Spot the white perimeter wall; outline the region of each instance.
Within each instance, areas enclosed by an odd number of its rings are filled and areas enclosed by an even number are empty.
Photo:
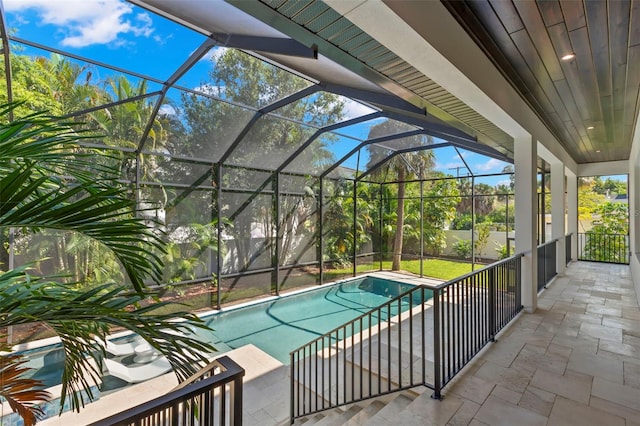
[[[506,245],[506,235],[505,231],[490,231],[489,239],[487,244],[480,254],[475,253],[477,257],[489,259],[498,260],[499,256],[496,250],[499,244]],[[446,240],[446,247],[443,251],[444,255],[458,256],[453,247],[453,245],[459,240],[471,240],[471,230],[445,230]],[[509,233],[509,238],[514,238],[515,234],[513,231]],[[512,241],[511,254],[515,254],[515,253]]]

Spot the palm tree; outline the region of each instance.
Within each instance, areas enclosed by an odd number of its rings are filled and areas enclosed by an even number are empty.
[[[38,57],[34,60],[44,69],[49,87],[51,98],[57,102],[59,106],[58,111],[60,115],[66,115],[98,104],[104,100],[105,95],[104,91],[100,90],[97,85],[92,84],[92,73],[89,65],[81,65],[61,56],[57,54],[52,54],[49,58],[43,57]]]
[[[383,165],[372,172],[374,178],[383,179],[391,175],[391,179],[396,180],[398,189],[397,198],[396,223],[393,247],[392,270],[400,270],[403,242],[405,209],[404,202],[406,186],[405,182],[421,174],[420,178],[424,177],[428,171],[434,167],[434,153],[430,150],[422,150],[394,156]],[[373,139],[384,135],[388,135],[405,131],[405,124],[390,120],[386,120],[372,127],[369,132],[368,139]],[[392,154],[392,150],[375,145],[367,145],[370,156],[367,168],[370,168]],[[405,149],[412,146],[418,147],[432,143],[431,137],[426,135],[418,138],[412,137],[399,140],[393,145],[406,145]]]
[[[460,193],[464,195],[457,207],[458,214],[464,214],[471,211],[472,204],[474,206],[476,215],[487,215],[493,211],[496,198],[494,187],[484,183],[476,183],[472,189],[472,179],[469,178],[460,180]]]
[[[165,249],[157,232],[149,228],[145,219],[136,217],[135,202],[129,198],[127,189],[118,183],[118,170],[95,162],[90,154],[79,153],[77,143],[83,136],[63,121],[38,113],[10,122],[6,119],[19,104],[0,105],[0,231],[12,228],[34,233],[42,229],[74,232],[96,241],[111,252],[122,266],[131,285],[102,284],[85,291],[62,283],[59,276],[38,276],[28,263],[0,274],[0,329],[19,324],[42,322],[49,326],[60,338],[65,357],[62,379],[61,407],[66,397],[70,397],[74,409],[78,410],[83,404],[78,391],[83,390],[93,399],[90,387],[101,375],[104,348],[95,344],[95,338],[104,339],[112,326],[126,328],[138,334],[170,361],[179,379],[184,379],[197,370],[196,361],[206,362],[205,354],[215,349],[185,334],[192,326],[206,328],[195,315],[185,312],[163,314],[158,312],[166,303],[142,304],[155,295],[144,286],[147,279],[159,281],[164,266],[156,253]],[[0,355],[0,393],[23,418],[26,425],[33,425],[41,411],[35,404],[48,398],[38,382],[23,377],[22,359],[14,355]]]

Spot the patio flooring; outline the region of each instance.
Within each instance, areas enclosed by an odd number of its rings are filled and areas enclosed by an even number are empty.
[[[419,394],[400,394],[401,400],[397,409],[380,408],[373,416],[338,418],[326,415],[336,421],[324,422],[317,415],[305,423],[339,424],[466,425],[640,425],[640,313],[628,266],[580,262],[573,262],[562,277],[557,277],[540,296],[537,310],[534,314],[523,313],[499,335],[496,343],[491,344],[443,390],[444,399],[436,402],[430,398],[431,390],[415,389]],[[343,409],[348,416],[349,409]]]
[[[556,278],[540,296],[536,312],[532,314],[523,313],[463,373],[457,381],[444,389],[447,399],[457,400],[461,408],[452,419],[451,424],[523,425],[527,424],[550,425],[640,425],[640,311],[628,266],[581,262],[573,262],[568,268],[565,275]],[[457,416],[464,410],[467,414],[465,420]]]
[[[556,278],[540,296],[537,310],[534,314],[522,313],[498,337],[497,342],[489,345],[443,391],[444,399],[438,402],[430,398],[431,391],[423,387],[298,420],[298,424],[432,425],[640,425],[640,313],[628,266],[575,262],[568,267],[565,275]],[[235,360],[248,369],[244,395],[244,425],[283,425],[288,423],[288,368],[266,359],[267,355],[251,350]],[[89,417],[96,419],[106,416],[98,403],[89,405],[82,414],[68,414],[40,423],[44,425],[63,424],[86,424]],[[103,401],[107,407],[117,406],[114,394],[111,401]],[[116,398],[129,399],[124,391]],[[133,386],[131,392],[142,393]]]

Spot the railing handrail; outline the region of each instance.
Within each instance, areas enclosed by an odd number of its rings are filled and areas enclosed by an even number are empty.
[[[626,234],[612,233],[610,233],[596,232],[592,230],[589,230],[578,234],[586,235],[587,234],[594,234],[608,236],[628,236],[630,235],[628,231]]]
[[[440,289],[448,287],[466,279],[472,276],[482,273],[487,269],[494,268],[518,258],[524,257],[527,252],[521,252],[513,255],[509,257],[490,264],[483,267],[482,268],[457,277],[443,283],[438,284],[429,286],[428,288],[433,289]]]
[[[245,370],[227,356],[223,356],[213,361],[204,368],[212,369],[219,366],[223,372],[192,383],[187,386],[175,389],[166,394],[124,411],[90,424],[89,426],[106,426],[115,424],[126,423],[128,419],[138,418],[165,408],[173,406],[178,402],[186,400],[202,392],[207,389],[220,387],[224,385],[235,381],[242,378],[245,374]]]
[[[213,374],[207,377],[203,377],[217,368],[220,368],[222,372],[228,371],[228,369],[224,362],[219,362],[218,360],[214,360],[180,383],[175,387],[171,391],[171,392],[179,390],[196,382],[213,376]]]
[[[556,238],[552,240],[551,240],[537,246],[537,248],[540,248],[548,246],[559,241],[560,239],[561,238]]]

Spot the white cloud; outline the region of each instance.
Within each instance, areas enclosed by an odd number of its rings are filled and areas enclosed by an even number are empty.
[[[125,40],[120,36],[128,34],[140,37],[150,37],[154,31],[152,20],[149,14],[145,12],[130,16],[133,10],[133,6],[120,0],[3,0],[6,12],[21,12],[32,9],[37,11],[43,23],[58,26],[64,37],[61,42],[62,46],[75,47],[84,47],[96,44],[110,44],[118,46],[126,44]]]
[[[494,158],[490,158],[489,161],[482,163],[477,163],[475,167],[479,171],[485,172],[495,170],[499,168],[500,172],[506,163],[500,160]]]
[[[203,61],[203,60],[215,62],[223,55],[227,48],[219,46],[216,46],[208,51],[200,60]]]
[[[168,104],[163,104],[159,109],[159,115],[170,116],[174,116],[178,115],[176,110],[172,105]]]
[[[369,114],[370,114],[376,111],[370,107],[363,104],[350,99],[347,99],[345,102],[343,111],[346,119],[358,117]]]

